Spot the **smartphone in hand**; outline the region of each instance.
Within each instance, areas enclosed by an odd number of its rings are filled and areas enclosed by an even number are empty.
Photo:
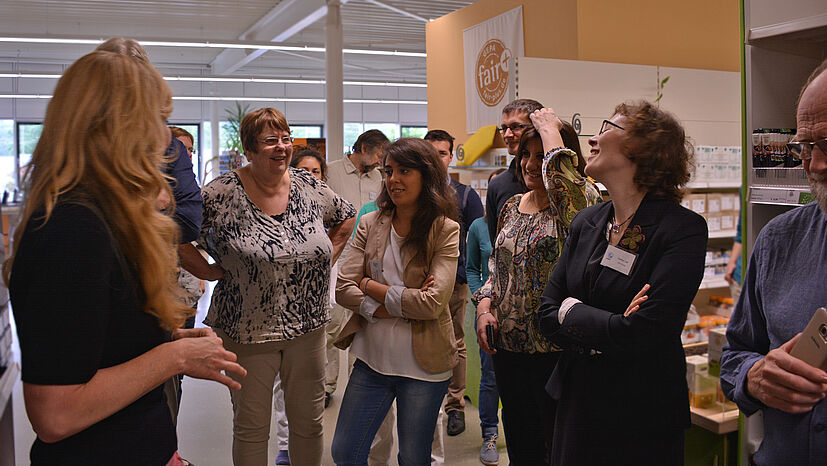
[[[485,330],[489,348],[494,348],[495,346],[495,337],[494,324],[490,323],[486,325],[486,329]]]
[[[790,354],[812,366],[827,371],[827,309],[822,307],[817,309],[795,346],[793,348]]]

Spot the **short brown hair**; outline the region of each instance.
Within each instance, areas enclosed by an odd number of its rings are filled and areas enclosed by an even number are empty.
[[[358,137],[353,146],[353,153],[363,153],[372,152],[377,149],[382,149],[390,142],[387,136],[381,131],[377,129],[371,129],[363,133]]]
[[[267,107],[256,110],[245,115],[242,120],[240,128],[240,137],[243,149],[246,154],[249,151],[254,153],[258,151],[259,141],[259,137],[265,129],[271,129],[284,131],[290,134],[290,129],[285,116],[277,109],[271,107]]]
[[[683,196],[683,186],[689,181],[694,162],[694,148],[688,139],[682,126],[675,116],[646,101],[618,104],[613,114],[625,116],[623,126],[627,137],[622,146],[625,156],[635,164],[637,168],[633,180],[637,187],[658,198],[679,202]]]
[[[194,144],[195,140],[192,134],[188,131],[182,128],[175,126],[169,126],[173,138],[177,139],[181,137],[185,137],[190,139],[190,141]]]
[[[429,130],[422,140],[431,141],[444,141],[449,143],[449,152],[453,154],[454,142],[455,138],[452,137],[447,131],[439,129]]]
[[[513,112],[521,112],[525,113],[529,115],[535,111],[543,108],[543,105],[539,102],[535,100],[531,99],[516,99],[508,104],[504,107],[502,113],[505,114],[509,114]]]

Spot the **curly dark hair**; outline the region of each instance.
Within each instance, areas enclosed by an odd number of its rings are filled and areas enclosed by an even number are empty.
[[[307,148],[300,150],[293,155],[290,162],[290,167],[297,168],[302,159],[308,157],[315,158],[319,162],[321,169],[322,180],[326,182],[327,180],[327,166],[325,158],[321,153],[313,149]]]
[[[613,114],[625,116],[624,126],[626,137],[622,147],[625,156],[636,165],[637,169],[633,180],[638,188],[657,198],[680,202],[684,194],[683,187],[690,179],[691,171],[694,167],[694,148],[685,133],[684,129],[675,116],[646,101],[618,104]]]
[[[458,209],[455,195],[447,182],[448,174],[436,151],[430,143],[418,138],[401,138],[385,147],[382,165],[386,165],[388,158],[405,167],[417,170],[421,174],[422,186],[418,201],[418,208],[411,223],[411,230],[405,239],[403,247],[410,247],[419,254],[425,254],[428,236],[433,224],[441,218],[445,217],[458,221]],[[395,206],[388,192],[387,183],[383,183],[382,189],[376,201],[378,207],[383,214],[393,214]]]

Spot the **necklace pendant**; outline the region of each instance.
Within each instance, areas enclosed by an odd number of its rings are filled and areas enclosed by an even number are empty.
[[[620,232],[620,225],[614,224],[612,224],[611,229],[612,233],[617,234]]]

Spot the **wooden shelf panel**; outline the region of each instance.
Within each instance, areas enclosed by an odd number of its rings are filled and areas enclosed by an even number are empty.
[[[728,411],[722,411],[720,405],[713,408],[700,408],[690,407],[691,419],[693,424],[717,434],[724,434],[736,431],[738,428],[738,419],[740,411],[736,409]]]

